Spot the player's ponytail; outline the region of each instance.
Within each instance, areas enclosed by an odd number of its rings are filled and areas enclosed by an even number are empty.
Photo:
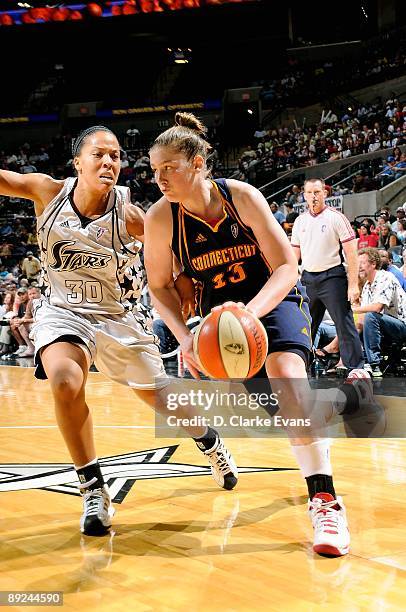
[[[175,125],[183,126],[192,130],[202,137],[205,137],[207,130],[206,126],[194,115],[192,113],[180,112],[175,113]]]
[[[207,129],[201,121],[194,114],[182,112],[177,112],[175,116],[175,125],[168,129],[157,137],[153,143],[151,150],[155,147],[168,147],[175,151],[184,153],[188,161],[192,160],[197,155],[201,155],[206,163],[211,149],[210,145],[205,139]]]

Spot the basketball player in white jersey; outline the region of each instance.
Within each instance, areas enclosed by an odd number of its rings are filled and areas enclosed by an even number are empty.
[[[55,403],[56,419],[76,468],[84,503],[84,512],[81,519],[81,531],[89,535],[102,535],[110,528],[113,510],[96,455],[93,434],[92,417],[85,400],[85,385],[90,365],[95,362],[99,370],[114,381],[132,387],[139,397],[156,409],[158,403],[157,396],[165,393],[168,381],[154,336],[148,329],[142,316],[131,311],[130,306],[122,297],[124,293],[120,284],[125,270],[135,262],[143,238],[144,212],[130,203],[129,188],[115,186],[120,170],[120,146],[114,132],[103,126],[94,126],[81,133],[72,146],[76,177],[58,181],[45,174],[23,174],[0,170],[0,194],[33,200],[37,217],[37,229],[43,269],[45,290],[44,297],[35,304],[35,322],[33,328],[35,351],[36,377],[49,379]],[[214,479],[223,488],[232,489],[237,481],[237,467],[215,430],[202,427],[188,427],[187,431],[195,440],[199,449],[208,457]],[[188,408],[178,416],[192,415]]]

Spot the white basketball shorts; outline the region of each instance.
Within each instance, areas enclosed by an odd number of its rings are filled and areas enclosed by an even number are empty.
[[[67,309],[51,305],[42,298],[34,305],[35,319],[31,335],[35,346],[35,362],[37,366],[36,377],[46,378],[41,361],[41,349],[54,342],[63,336],[77,337],[79,341],[72,339],[73,343],[88,349],[91,359],[96,365],[98,370],[114,381],[134,388],[146,390],[165,387],[168,381],[155,337],[147,328],[141,315],[134,316],[132,311],[117,315],[87,315],[75,313]]]

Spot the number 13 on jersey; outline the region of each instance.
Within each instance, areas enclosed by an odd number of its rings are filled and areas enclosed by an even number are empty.
[[[229,283],[237,283],[242,281],[246,278],[246,274],[244,270],[243,263],[238,262],[232,264],[228,267],[226,272],[222,272],[213,277],[214,289],[219,289],[225,287]]]

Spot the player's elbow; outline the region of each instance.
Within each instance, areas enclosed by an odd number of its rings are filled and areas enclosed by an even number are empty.
[[[163,293],[169,290],[174,286],[173,279],[166,280],[148,281],[148,286],[150,294],[158,298]]]

